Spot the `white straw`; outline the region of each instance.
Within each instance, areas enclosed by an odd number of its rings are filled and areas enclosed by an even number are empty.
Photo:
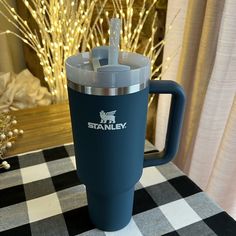
[[[108,56],[108,65],[118,65],[119,48],[120,36],[121,20],[117,18],[112,18],[110,21],[110,32]]]

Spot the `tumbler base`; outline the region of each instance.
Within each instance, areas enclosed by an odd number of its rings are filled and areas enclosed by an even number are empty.
[[[92,192],[87,189],[87,193],[88,205],[89,213],[91,220],[98,229],[105,231],[114,231],[119,230],[126,226],[130,221],[132,216],[133,204],[134,190],[133,186],[131,189],[125,192],[121,193],[117,195],[100,195],[96,193]]]

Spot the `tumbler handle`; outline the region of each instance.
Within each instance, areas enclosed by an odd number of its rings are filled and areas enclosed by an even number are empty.
[[[177,153],[180,141],[181,127],[182,127],[184,111],[185,107],[185,93],[182,87],[177,83],[173,81],[165,80],[151,80],[150,83],[149,93],[168,94],[172,94],[171,104],[167,131],[165,144],[165,148],[160,152],[155,152],[144,154],[144,167],[148,167],[158,165],[164,164],[172,160]]]

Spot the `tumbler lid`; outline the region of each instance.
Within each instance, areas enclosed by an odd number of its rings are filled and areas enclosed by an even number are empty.
[[[84,93],[91,94],[104,95],[103,92],[95,92],[96,88],[113,88],[114,92],[114,94],[106,94],[109,95],[118,95],[119,93],[114,90],[115,89],[121,90],[128,91],[124,93],[132,93],[141,90],[147,86],[148,81],[150,77],[150,59],[147,57],[137,53],[129,52],[119,52],[119,57],[118,61],[120,65],[130,66],[130,69],[124,70],[94,71],[91,61],[93,58],[91,52],[84,52],[67,58],[66,63],[66,71],[69,88],[70,87],[77,90]],[[107,60],[105,57],[100,59],[101,64],[106,64]],[[82,88],[78,90],[78,88],[82,86]],[[131,86],[135,86],[132,90]],[[94,93],[91,92],[93,89]]]

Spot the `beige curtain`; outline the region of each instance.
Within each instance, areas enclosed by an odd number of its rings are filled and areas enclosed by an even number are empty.
[[[178,34],[178,40],[171,40],[167,41],[164,54],[164,61],[180,43],[181,48],[180,53],[177,57],[173,59],[174,63],[169,66],[168,71],[164,74],[163,79],[168,79],[175,80],[184,86],[187,96],[187,105],[180,148],[175,163],[186,173],[231,215],[236,218],[236,119],[235,108],[236,100],[235,96],[236,90],[236,30],[235,26],[236,20],[236,2],[233,0],[225,0],[221,1],[209,0],[200,1],[192,0],[180,1],[168,0],[167,24],[173,18],[180,7],[183,14],[178,16],[181,20],[175,20],[172,27],[174,32]],[[159,101],[156,132],[156,143],[157,147],[162,148],[164,143],[163,139],[166,131],[166,123],[168,115],[168,99],[162,97]]]
[[[25,67],[26,69],[25,62],[23,52],[23,50],[22,41],[16,37],[12,35],[0,35],[0,72],[13,72],[18,73],[24,69]],[[9,29],[14,32],[18,32],[17,31],[1,14],[0,17],[0,32],[4,31],[7,29]],[[8,0],[9,4],[13,7],[15,8],[16,4],[15,0]],[[8,13],[3,9],[0,10],[4,10],[4,14],[8,15]]]

